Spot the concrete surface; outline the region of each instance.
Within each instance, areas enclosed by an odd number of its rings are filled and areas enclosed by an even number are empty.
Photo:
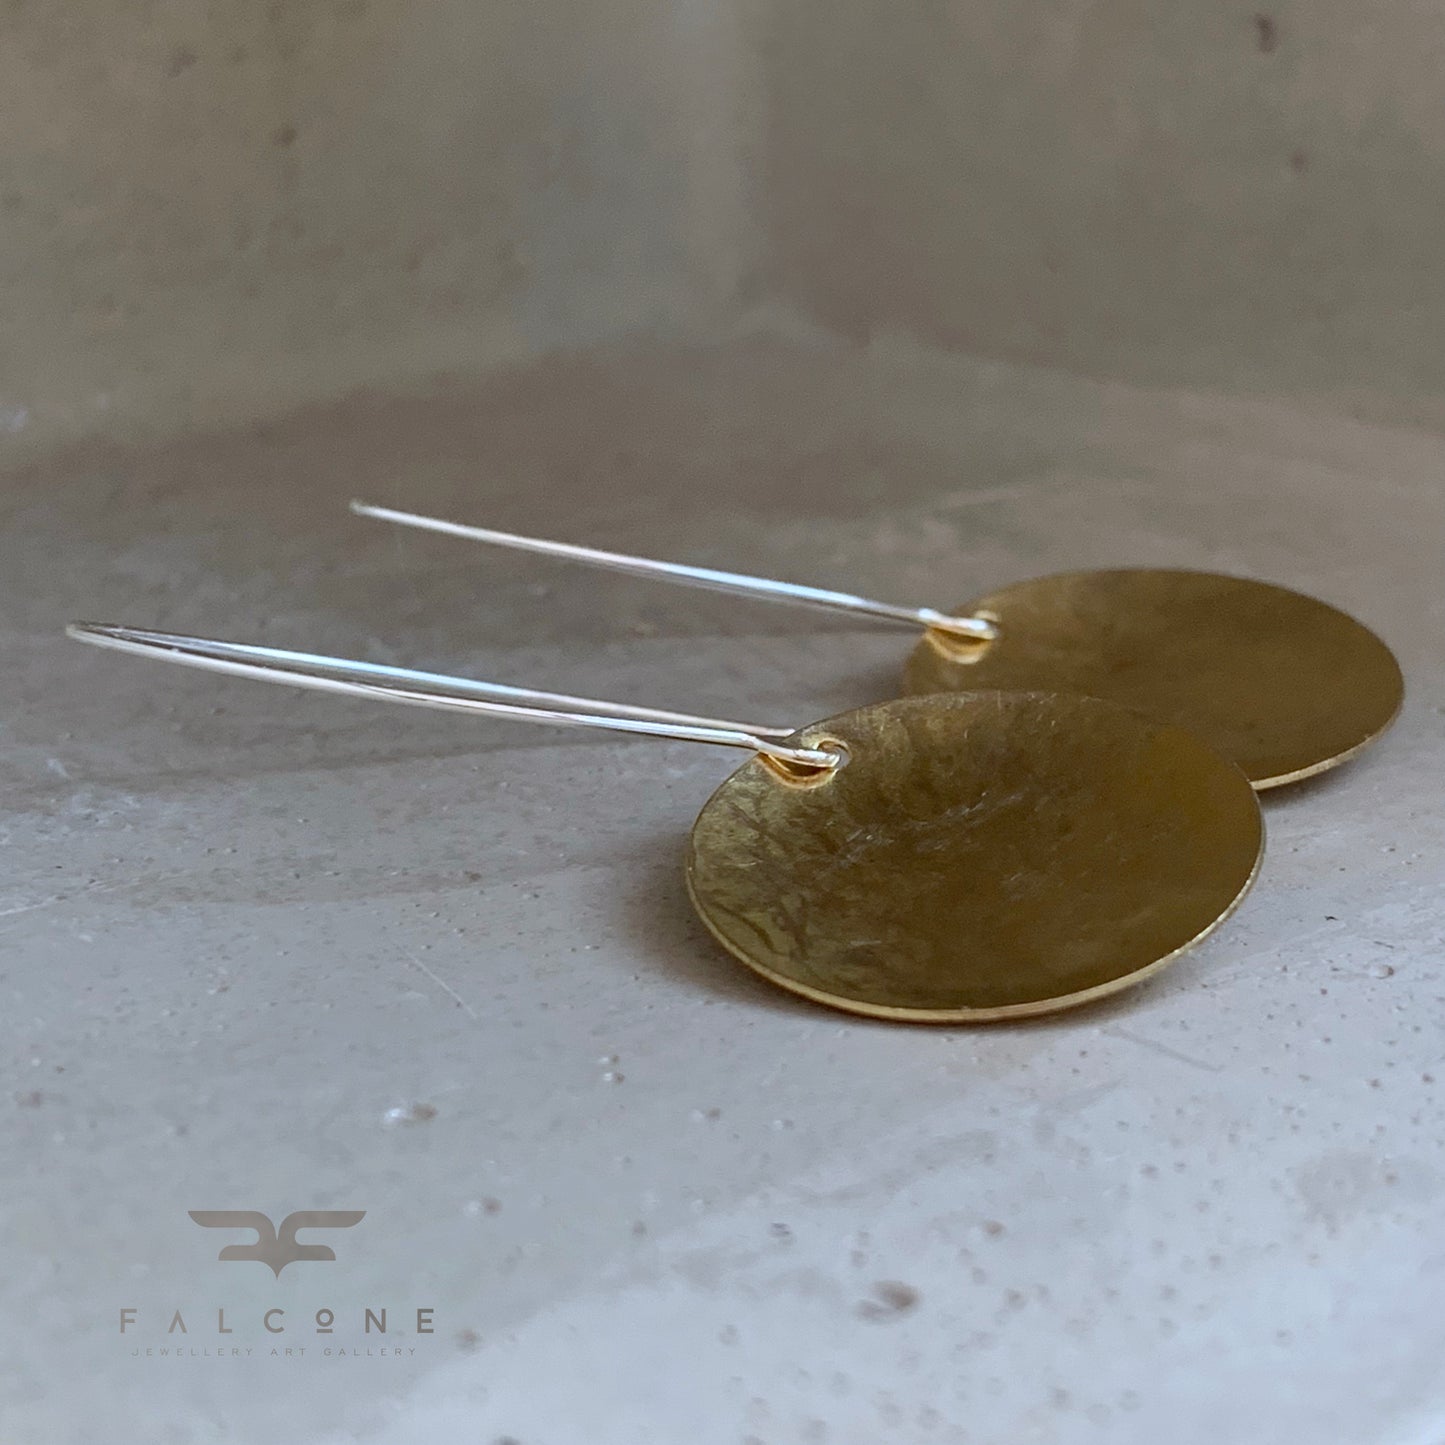
[[[737,143],[758,107],[732,56],[739,53],[731,8],[653,0],[478,5],[464,0],[298,0],[240,7],[151,0],[7,0],[0,15],[0,334],[0,457],[94,434],[131,437],[275,414],[367,384],[404,386],[439,370],[486,365],[636,327],[675,327],[705,316],[733,291],[738,257],[746,253]]]
[[[700,347],[612,345],[417,395],[375,395],[147,450],[91,443],[14,476],[2,496],[4,861],[0,930],[6,1025],[0,1439],[32,1445],[365,1441],[542,1445],[933,1445],[937,1442],[1432,1445],[1444,1437],[1441,1058],[1444,443],[1438,435],[1183,390],[1156,391],[879,343],[864,350],[801,334]],[[1410,694],[1397,730],[1348,770],[1268,799],[1268,866],[1246,908],[1213,942],[1144,989],[1092,1011],[1026,1027],[928,1031],[849,1020],[772,991],[722,955],[689,913],[679,873],[685,828],[733,760],[725,753],[368,707],[102,655],[60,640],[63,621],[85,615],[324,648],[677,707],[801,721],[889,692],[909,643],[903,633],[488,554],[347,518],[349,495],[940,605],[1025,573],[1095,564],[1173,563],[1251,573],[1310,590],[1359,614],[1399,650]],[[215,1257],[237,1235],[196,1227],[188,1209],[353,1209],[363,1223],[322,1235],[338,1258],[268,1270]],[[363,1310],[388,1309],[391,1356],[321,1353],[379,1347]],[[176,1344],[253,1356],[145,1355]]]

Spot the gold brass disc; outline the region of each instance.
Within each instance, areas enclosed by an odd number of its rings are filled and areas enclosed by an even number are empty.
[[[1236,908],[1255,877],[1263,846],[1263,823],[1256,794],[1239,770],[1191,734],[1086,696],[990,692],[907,698],[860,709],[803,729],[793,739],[800,747],[842,746],[848,760],[821,781],[791,783],[761,758],[744,763],[709,799],[693,827],[687,861],[688,889],[698,913],[720,942],[749,967],[788,990],[853,1013],[922,1022],[982,1021],[1048,1013],[1101,997],[1141,980],[1205,937]]]
[[[1136,569],[1059,574],[1011,585],[957,608],[957,614],[985,616],[999,627],[996,639],[980,643],[927,632],[907,663],[904,689],[910,694],[986,689],[1067,691],[1104,698],[1191,731],[1233,760],[1260,790],[1301,779],[1346,762],[1388,729],[1403,701],[1403,681],[1397,660],[1379,637],[1353,618],[1317,599],[1264,582],[1192,571]]]

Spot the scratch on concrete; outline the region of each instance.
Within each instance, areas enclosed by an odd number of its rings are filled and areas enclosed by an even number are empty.
[[[479,1016],[468,1003],[448,984],[409,950],[403,950],[407,959],[420,971],[440,988],[476,1022]]]
[[[163,883],[187,876],[187,872],[183,870],[172,873],[115,881],[98,880],[68,893],[53,894],[34,900],[0,908],[0,920],[52,907],[56,905],[76,900],[90,894],[116,892],[137,887],[147,883]]]
[[[100,891],[107,885],[93,884],[87,887],[68,893],[50,895],[31,901],[14,905],[0,909],[0,919],[11,917],[43,909],[78,898],[86,894]]]
[[[1223,1066],[1199,1059],[1155,1040],[1135,1034],[1125,1029],[1111,1025],[1101,1030],[1104,1034],[1130,1042],[1180,1062],[1211,1073],[1223,1073]]]

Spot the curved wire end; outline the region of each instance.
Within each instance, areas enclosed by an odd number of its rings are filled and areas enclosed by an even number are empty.
[[[998,625],[987,618],[976,616],[961,616],[945,613],[929,608],[919,609],[918,620],[928,629],[975,642],[992,642],[999,636]]]
[[[66,625],[64,630],[67,637],[94,645],[104,646],[116,642],[140,642],[146,635],[134,629],[112,624],[97,623],[85,621],[75,621]]]

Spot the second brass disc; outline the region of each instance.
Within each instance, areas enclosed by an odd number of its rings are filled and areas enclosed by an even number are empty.
[[[812,784],[791,783],[761,758],[745,763],[712,796],[694,824],[686,866],[689,891],[701,918],[729,951],[772,982],[817,1001],[855,1013],[914,1021],[978,1021],[1046,1013],[1104,996],[1151,974],[1212,931],[1237,906],[1256,875],[1264,840],[1257,795],[1238,769],[1192,735],[1084,695],[981,693],[908,698],[861,709],[799,731],[798,746],[842,746],[846,764]]]
[[[926,634],[906,664],[905,687],[909,694],[985,689],[1069,691],[1104,698],[1193,731],[1237,764],[1258,788],[1267,788],[1320,773],[1353,757],[1390,726],[1403,700],[1403,679],[1394,655],[1375,634],[1344,612],[1296,591],[1249,579],[1181,570],[1134,569],[1057,574],[1011,585],[957,608],[958,615],[980,615],[996,623],[999,636],[986,643]]]

